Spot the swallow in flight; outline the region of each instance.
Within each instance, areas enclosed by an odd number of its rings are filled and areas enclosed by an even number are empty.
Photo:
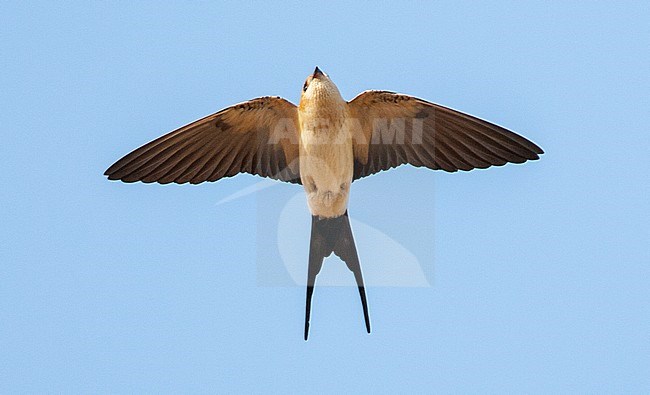
[[[304,83],[298,107],[281,97],[263,97],[236,104],[177,129],[144,145],[123,157],[104,172],[109,179],[129,182],[195,184],[230,177],[242,172],[303,185],[312,218],[306,297],[304,340],[308,339],[311,303],[315,281],[325,258],[333,253],[343,260],[355,277],[362,305],[366,330],[370,334],[370,323],[363,277],[347,211],[349,193],[352,182],[366,176],[405,164],[450,172],[537,160],[544,151],[531,141],[500,126],[458,111],[411,96],[387,91],[366,91],[347,102],[330,78],[317,67]]]

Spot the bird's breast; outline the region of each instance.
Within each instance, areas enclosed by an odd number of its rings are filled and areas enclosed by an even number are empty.
[[[352,137],[350,132],[345,126],[345,121],[344,117],[332,118],[307,117],[301,117],[300,150],[300,170],[301,180],[307,194],[308,204],[313,215],[328,218],[336,217],[344,214],[347,208],[348,195],[353,173],[353,158]]]

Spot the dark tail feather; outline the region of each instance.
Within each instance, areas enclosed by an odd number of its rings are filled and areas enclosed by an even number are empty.
[[[351,228],[347,211],[346,211],[343,217],[344,219],[344,223],[341,229],[341,233],[334,247],[333,252],[346,263],[347,267],[353,272],[357,284],[362,305],[367,333],[371,333],[370,322],[363,278],[360,264],[355,244]]]
[[[324,258],[328,256],[333,252],[346,263],[347,267],[353,272],[357,283],[362,305],[367,332],[370,333],[370,323],[364,284],[360,264],[357,253],[347,211],[343,216],[335,218],[325,218],[321,219],[316,216],[312,216],[312,224],[307,285],[306,296],[306,306],[304,340],[308,340],[311,303],[316,276],[321,270]]]

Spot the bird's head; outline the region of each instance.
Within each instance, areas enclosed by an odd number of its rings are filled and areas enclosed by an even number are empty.
[[[300,102],[300,107],[309,106],[317,103],[320,104],[328,104],[328,102],[337,103],[343,101],[340,93],[337,87],[331,80],[329,76],[316,67],[313,73],[307,77],[303,86]]]

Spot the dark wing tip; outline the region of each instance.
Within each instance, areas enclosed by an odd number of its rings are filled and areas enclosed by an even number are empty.
[[[545,153],[543,149],[539,146],[530,140],[520,135],[516,135],[521,139],[522,139],[525,144],[525,146],[527,149],[535,154],[540,155]],[[539,159],[539,157],[538,156],[533,159]],[[513,133],[515,132],[510,132]]]
[[[107,168],[104,173],[104,176],[107,176],[109,180],[120,180],[126,177],[128,175],[122,175],[123,171],[122,171],[125,166],[125,156]]]
[[[118,170],[116,167],[117,162],[105,170],[103,174],[104,176],[108,176],[110,180],[111,179],[115,179],[110,177]]]
[[[110,180],[121,180],[119,179],[121,178],[116,176],[116,171],[113,171],[112,168],[110,168],[106,170],[103,175],[107,177]]]

